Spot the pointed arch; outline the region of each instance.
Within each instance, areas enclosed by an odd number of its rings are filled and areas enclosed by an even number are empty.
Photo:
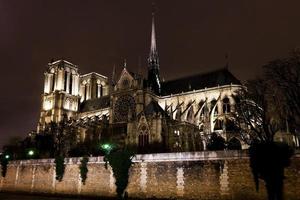
[[[222,100],[223,108],[223,114],[226,114],[231,112],[231,110],[230,101],[228,97],[227,96]]]
[[[229,150],[241,150],[242,148],[241,142],[235,137],[231,138],[228,142],[227,147]]]
[[[194,123],[194,110],[192,105],[188,111],[187,116],[187,121],[190,123]]]

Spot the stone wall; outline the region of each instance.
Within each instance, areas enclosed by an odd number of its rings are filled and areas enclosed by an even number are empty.
[[[130,170],[130,176],[129,185],[127,189],[130,197],[147,198],[172,198],[195,199],[254,199],[252,200],[266,199],[266,193],[263,182],[261,182],[258,194],[255,190],[253,179],[249,166],[249,159],[245,152],[235,151],[226,151],[212,152],[207,151],[203,152],[175,153],[155,154],[137,155],[134,159],[134,164]],[[32,193],[63,194],[91,196],[115,196],[115,191],[114,178],[111,169],[105,169],[103,159],[103,157],[91,157],[88,166],[89,171],[85,186],[81,182],[79,172],[79,168],[80,158],[71,158],[65,159],[66,167],[65,174],[62,182],[55,181],[55,171],[54,160],[36,160],[14,161],[9,164],[6,177],[0,179],[0,191],[16,191]],[[286,170],[285,189],[285,199],[300,199],[300,155],[298,154],[292,158],[291,166]]]

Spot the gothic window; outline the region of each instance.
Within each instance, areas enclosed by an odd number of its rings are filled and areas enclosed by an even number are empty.
[[[187,121],[191,123],[193,123],[194,118],[194,114],[193,107],[192,105],[188,112],[187,117]]]
[[[213,111],[215,104],[216,106],[214,112],[214,115],[217,115],[218,113],[218,105],[216,105],[217,103],[217,102],[215,99],[211,101],[211,113]]]
[[[147,127],[144,125],[142,125],[139,132],[138,141],[138,146],[141,147],[147,147],[149,144],[149,133]]]
[[[147,135],[139,135],[139,144],[138,142],[139,147],[145,147],[149,145],[149,136]]]
[[[69,93],[72,94],[72,88],[73,76],[71,72],[70,76],[69,85]]]
[[[223,121],[219,119],[216,119],[214,127],[214,130],[222,130],[223,128]]]
[[[103,87],[100,83],[100,87],[99,85],[100,89],[100,97],[103,96]]]
[[[239,150],[243,149],[241,147],[241,143],[237,138],[233,137],[233,138],[229,140],[228,145],[227,149],[228,148],[230,150]]]
[[[55,89],[55,80],[56,82],[55,78],[55,74],[52,74],[52,83],[51,90],[54,91]]]
[[[87,84],[85,84],[84,87],[84,100],[88,99],[87,98]]]
[[[230,106],[229,97],[228,99],[227,97],[223,99],[223,113],[225,114],[230,112],[231,111]]]
[[[175,118],[177,120],[181,120],[181,110],[180,106],[177,110]]]
[[[200,120],[201,120],[205,117],[204,116],[205,107],[201,110],[200,116]],[[204,104],[206,103],[204,101],[200,101],[199,104],[199,111],[200,113],[200,109],[202,108],[202,106],[206,106]]]
[[[65,71],[64,74],[64,91],[67,91],[67,71]]]

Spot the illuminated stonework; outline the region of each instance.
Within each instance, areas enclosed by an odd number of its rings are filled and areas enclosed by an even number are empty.
[[[38,127],[38,132],[42,131],[49,122],[59,122],[67,116],[71,124],[76,127],[80,140],[86,140],[84,138],[101,139],[103,135],[111,134],[116,139],[118,144],[136,146],[141,152],[154,151],[195,151],[204,150],[211,133],[216,133],[221,136],[227,141],[234,140],[240,142],[240,136],[233,128],[237,90],[241,88],[240,82],[225,68],[204,74],[200,74],[169,81],[160,81],[160,71],[153,19],[152,26],[151,46],[148,61],[148,77],[144,77],[142,74],[129,71],[125,63],[122,70],[117,79],[115,69],[111,81],[105,76],[95,72],[84,74],[79,74],[77,66],[65,60],[60,60],[49,63],[45,75],[44,92],[42,96],[42,105],[40,119]],[[184,186],[179,182],[179,191]],[[179,177],[183,170],[178,170]],[[241,144],[243,148],[248,146]]]

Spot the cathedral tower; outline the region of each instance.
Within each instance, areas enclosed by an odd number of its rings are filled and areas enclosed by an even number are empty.
[[[48,63],[48,67],[45,73],[44,91],[42,95],[41,113],[39,123],[37,130],[39,132],[45,128],[45,124],[52,122],[60,122],[65,114],[69,118],[75,116],[78,110],[79,98],[79,77],[78,70],[77,66],[67,61],[63,60],[59,60],[57,61]]]
[[[155,94],[160,95],[161,93],[161,87],[159,69],[159,59],[157,50],[156,45],[155,29],[154,12],[152,14],[152,24],[151,39],[151,43],[149,56],[148,61],[148,86]]]

